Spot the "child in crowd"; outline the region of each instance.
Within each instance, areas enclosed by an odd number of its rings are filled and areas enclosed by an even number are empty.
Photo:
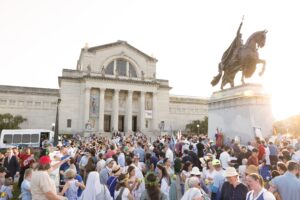
[[[29,168],[25,170],[24,175],[24,179],[21,185],[21,192],[22,200],[31,200],[32,198],[30,186],[30,183],[32,174],[32,170],[33,169]]]
[[[6,178],[4,182],[4,185],[1,186],[0,191],[0,200],[7,200],[12,198],[13,196],[12,194],[13,182],[11,177],[7,178]]]
[[[76,171],[71,169],[69,169],[64,173],[65,183],[65,184],[62,190],[59,194],[60,195],[65,195],[68,199],[69,200],[77,200],[78,198],[77,193],[79,186],[81,186],[82,183],[81,183],[76,180],[75,179],[76,175]]]

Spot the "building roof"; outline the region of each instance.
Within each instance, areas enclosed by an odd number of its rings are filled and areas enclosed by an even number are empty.
[[[25,94],[29,94],[44,95],[48,95],[55,96],[59,97],[59,89],[44,88],[28,87],[16,86],[0,85],[0,93],[10,93]]]
[[[113,47],[113,46],[124,45],[135,51],[140,54],[146,57],[150,60],[154,62],[155,62],[159,61],[155,58],[150,56],[134,47],[126,42],[127,41],[118,40],[117,42],[111,43],[106,44],[98,46],[88,48],[87,51],[89,52],[93,52],[101,49]],[[86,48],[82,48],[81,51],[84,51],[85,49]]]
[[[176,95],[170,94],[170,103],[191,103],[200,104],[198,103],[203,104],[208,104],[208,98],[206,97],[200,97],[190,96],[180,95]]]

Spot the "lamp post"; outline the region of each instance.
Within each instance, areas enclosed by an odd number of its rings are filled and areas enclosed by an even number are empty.
[[[53,146],[57,146],[58,142],[59,126],[59,105],[61,101],[60,97],[59,99],[58,97],[57,104],[56,117],[55,124],[54,137],[54,141]]]
[[[197,128],[198,134],[199,136],[199,129],[200,125],[198,124],[197,123]]]

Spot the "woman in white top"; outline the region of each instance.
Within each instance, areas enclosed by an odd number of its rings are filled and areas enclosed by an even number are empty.
[[[167,197],[168,200],[169,198],[169,194],[171,182],[171,179],[165,167],[159,164],[160,165],[157,165],[160,182],[160,188],[161,192],[163,192]]]
[[[93,171],[89,173],[87,180],[86,187],[81,196],[79,199],[82,200],[110,200],[114,199],[110,196],[110,193],[106,186],[100,183],[99,173],[95,171]]]
[[[203,176],[205,183],[207,186],[210,192],[211,192],[211,188],[214,180],[214,178],[216,174],[216,172],[212,164],[212,160],[207,160],[206,162],[206,166],[208,167],[203,168]]]
[[[171,160],[169,158],[165,158],[163,162],[164,162],[164,165],[168,173],[171,177],[174,175],[174,170],[172,168],[171,164]]]
[[[180,183],[182,196],[184,193],[184,187],[186,179],[188,179],[190,177],[190,173],[192,169],[193,166],[191,162],[187,161],[184,165],[181,172],[180,176],[181,180]]]
[[[263,186],[263,178],[259,175],[255,173],[252,173],[246,177],[248,186],[251,191],[248,192],[246,198],[246,200],[276,200],[273,194],[265,189]]]
[[[128,183],[129,189],[130,190],[132,194],[135,199],[140,199],[140,195],[142,195],[136,191],[138,190],[140,185],[140,182],[137,177],[136,179],[135,172],[135,167],[133,166],[129,166],[127,170],[127,171],[129,175]]]
[[[115,199],[129,200],[133,200],[134,199],[132,194],[131,193],[129,189],[128,181],[129,177],[128,173],[126,174],[121,174],[118,178],[118,182],[116,186],[115,197]]]

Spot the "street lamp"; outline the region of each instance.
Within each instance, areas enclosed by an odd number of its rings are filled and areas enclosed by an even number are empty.
[[[199,136],[199,129],[200,125],[198,124],[197,123],[197,128],[198,134]]]
[[[58,142],[59,126],[59,105],[61,101],[60,97],[59,99],[58,97],[57,104],[56,117],[55,124],[54,139],[54,141],[53,146],[57,146]]]

